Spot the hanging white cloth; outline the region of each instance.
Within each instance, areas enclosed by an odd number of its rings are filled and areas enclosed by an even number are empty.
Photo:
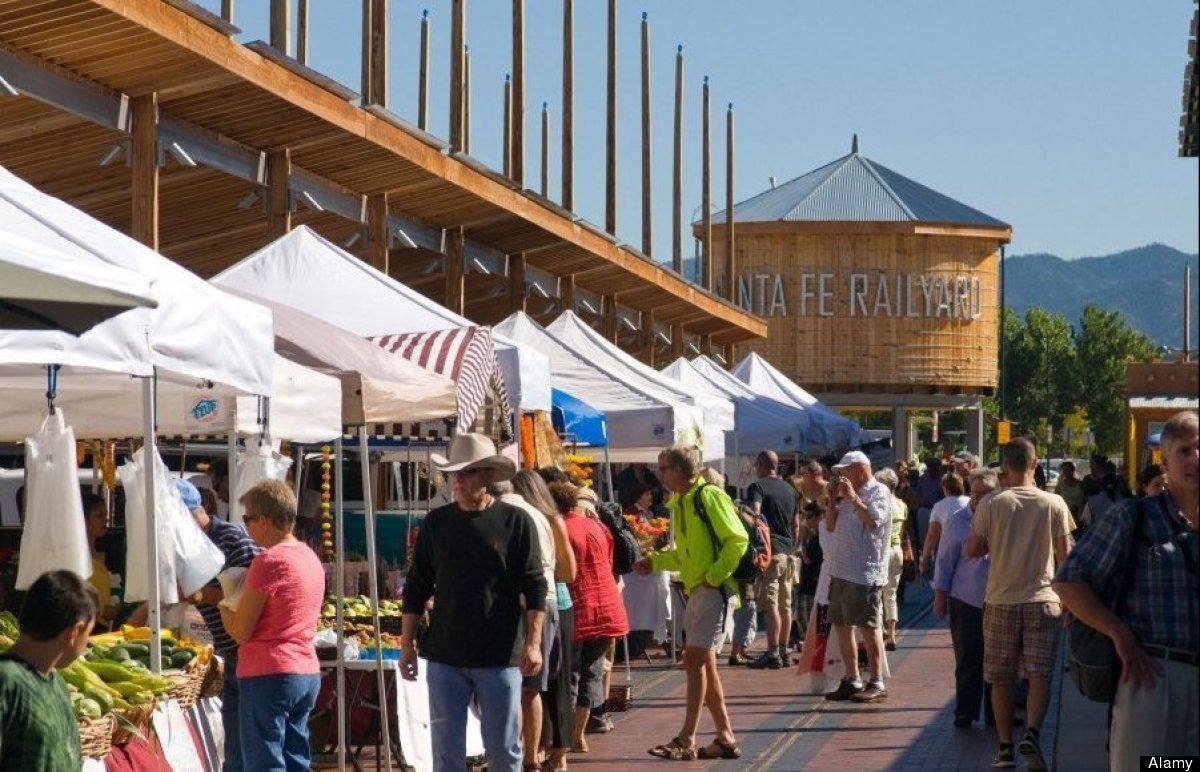
[[[277,452],[268,444],[252,441],[247,443],[247,449],[239,451],[237,463],[237,479],[236,491],[231,501],[236,501],[257,483],[265,479],[284,480],[293,462],[292,459]],[[244,523],[241,507],[231,508],[231,521],[240,525]]]
[[[129,602],[145,601],[149,596],[149,562],[144,543],[147,526],[145,507],[145,447],[130,456],[117,470],[126,498],[125,508],[126,530],[130,540],[127,546],[124,601]],[[156,453],[155,487],[156,521],[159,529],[158,548],[158,583],[160,604],[178,603],[179,598],[176,580],[173,520],[167,513],[177,493],[172,483],[167,491],[167,469]]]
[[[25,440],[26,502],[16,589],[25,590],[45,572],[64,569],[72,571],[85,579],[92,574],[91,559],[79,488],[74,430],[66,424],[62,411],[58,410],[45,418],[38,434]]]

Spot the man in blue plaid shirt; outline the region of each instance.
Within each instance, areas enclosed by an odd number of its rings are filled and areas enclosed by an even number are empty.
[[[1197,582],[1198,540],[1198,421],[1196,412],[1187,411],[1174,415],[1161,430],[1161,445],[1168,484],[1163,494],[1114,508],[1091,528],[1067,558],[1054,585],[1067,609],[1083,622],[1110,637],[1122,664],[1122,675],[1113,704],[1110,737],[1110,765],[1112,770],[1138,769],[1141,756],[1193,755],[1200,746],[1200,723],[1196,707],[1200,699],[1200,596]],[[1130,554],[1137,557],[1124,611],[1119,616],[1113,613],[1112,589],[1120,580]],[[1144,505],[1144,522],[1140,534],[1132,533],[1137,504]]]

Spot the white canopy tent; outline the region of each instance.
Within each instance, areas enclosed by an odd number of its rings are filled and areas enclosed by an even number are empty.
[[[811,411],[814,426],[825,431],[824,444],[826,451],[834,451],[860,445],[865,439],[860,426],[855,422],[842,416],[821,402],[797,384],[789,379],[756,353],[752,352],[740,362],[732,371],[733,376],[745,383],[755,392],[775,400]]]
[[[238,289],[281,304],[320,313],[323,319],[365,338],[472,326],[471,322],[363,262],[302,225],[212,278],[217,286]],[[525,410],[551,410],[548,361],[537,352],[522,350],[502,337],[493,336],[493,342],[512,406]]]
[[[735,457],[767,449],[790,454],[807,451],[807,428],[809,421],[804,412],[765,398],[742,393],[711,377],[693,363],[681,357],[660,372],[679,382],[691,391],[727,398],[732,401],[735,409],[735,429],[726,435],[726,453]]]
[[[597,366],[574,349],[553,336],[524,313],[516,312],[494,328],[519,346],[536,350],[549,358],[553,385],[588,403],[606,414],[609,459],[617,461],[653,461],[661,449],[675,441],[692,441],[698,434],[695,408],[679,400],[670,400],[660,394],[654,394],[620,378],[617,374]]]
[[[730,401],[722,397],[691,393],[683,386],[637,360],[606,340],[571,311],[566,311],[546,328],[547,332],[594,366],[663,403],[691,406],[695,417],[693,423],[675,427],[675,442],[693,442],[700,446],[705,461],[721,459],[725,452],[725,433],[734,429],[734,408]],[[659,448],[671,443],[664,441]],[[678,419],[682,411],[676,409]]]

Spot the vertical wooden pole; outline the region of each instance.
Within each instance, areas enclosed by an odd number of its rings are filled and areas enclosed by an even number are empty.
[[[707,290],[712,292],[713,280],[711,241],[712,228],[711,203],[710,87],[707,75],[703,82],[702,113],[702,262],[701,284]]]
[[[647,257],[651,256],[653,234],[652,211],[651,130],[651,100],[650,35],[647,14],[643,12],[641,30],[641,69],[642,151],[642,251]]]
[[[307,65],[308,53],[309,0],[297,0],[297,43],[296,47],[297,57],[297,61],[301,64]]]
[[[563,0],[563,59],[562,88],[562,194],[561,204],[567,211],[573,211],[573,0]]]
[[[463,71],[466,28],[466,0],[451,0],[451,62],[450,85],[450,123],[449,132],[450,148],[452,152],[462,151],[464,147],[463,140]]]
[[[558,277],[558,288],[560,312],[570,311],[574,313],[575,307],[575,277],[573,273]]]
[[[456,314],[462,315],[464,311],[463,251],[465,238],[462,230],[457,228],[447,231],[445,264],[446,290],[446,307]]]
[[[683,355],[684,347],[684,330],[683,325],[678,323],[671,326],[671,356],[672,360],[677,359]]]
[[[386,106],[387,102],[387,0],[372,0],[370,42],[368,53],[370,60],[370,71],[369,90],[364,96],[367,104]]]
[[[388,212],[387,193],[376,193],[368,196],[368,207],[367,240],[366,251],[367,261],[370,265],[386,274],[389,270],[389,237],[387,223]]]
[[[616,200],[617,196],[617,67],[617,0],[608,0],[607,73],[606,144],[605,230],[615,236],[617,228]]]
[[[511,120],[512,132],[512,179],[524,188],[525,152],[525,84],[524,19],[525,15],[524,0],[513,0],[512,15],[512,116]]]
[[[158,236],[159,204],[158,196],[159,178],[157,143],[157,94],[153,92],[132,98],[132,132],[130,150],[132,173],[132,237],[156,251],[159,247]]]
[[[274,240],[288,233],[291,228],[291,211],[289,190],[290,164],[290,150],[285,148],[267,151],[267,184],[266,197],[268,225],[268,239]]]
[[[269,33],[271,46],[285,55],[291,55],[290,42],[290,0],[270,0],[270,28]]]
[[[469,46],[464,45],[463,64],[463,151],[469,155],[471,151],[471,60]]]
[[[602,301],[602,307],[603,335],[605,339],[616,344],[618,324],[616,294],[608,294],[603,296]]]
[[[502,140],[502,169],[504,176],[511,178],[512,174],[512,87],[511,76],[506,73],[504,87],[503,115],[502,128],[503,135]]]
[[[429,76],[429,52],[430,30],[428,14],[428,10],[423,10],[420,31],[420,50],[418,96],[418,127],[422,130],[428,131],[428,98]]]
[[[733,368],[736,363],[735,357],[736,355],[736,346],[732,342],[724,345],[724,357],[726,361],[726,369],[728,370]]]
[[[361,75],[360,98],[363,104],[369,104],[369,96],[372,92],[371,81],[372,70],[371,51],[373,30],[372,19],[374,0],[362,0],[362,29],[361,52]]]
[[[221,16],[226,22],[233,23],[234,17],[234,0],[221,0]]]
[[[682,274],[682,134],[683,112],[683,46],[679,45],[677,49],[675,77],[675,98],[674,121],[673,154],[672,206],[672,267],[676,273]],[[674,335],[672,335],[672,345],[674,345]]]
[[[726,125],[727,133],[726,162],[725,246],[725,267],[726,295],[730,302],[736,303],[736,269],[734,199],[735,157],[734,146],[734,120],[733,103],[728,104]]]
[[[526,259],[523,253],[508,256],[510,312],[526,312],[526,295],[525,288],[526,266]]]
[[[547,102],[543,102],[542,106],[541,123],[541,161],[540,192],[543,197],[548,197],[549,191],[549,111]]]
[[[656,341],[655,316],[653,307],[642,311],[642,326],[644,346],[644,360],[650,367],[655,367],[656,363]]]

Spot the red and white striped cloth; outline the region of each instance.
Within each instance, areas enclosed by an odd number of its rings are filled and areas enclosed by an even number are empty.
[[[511,410],[493,347],[490,326],[470,326],[434,331],[376,336],[369,339],[386,350],[399,355],[423,368],[450,377],[457,385],[458,415],[458,429],[465,431],[473,424],[485,402],[489,386],[496,392],[496,406],[502,417],[502,426],[507,427],[511,424]]]

